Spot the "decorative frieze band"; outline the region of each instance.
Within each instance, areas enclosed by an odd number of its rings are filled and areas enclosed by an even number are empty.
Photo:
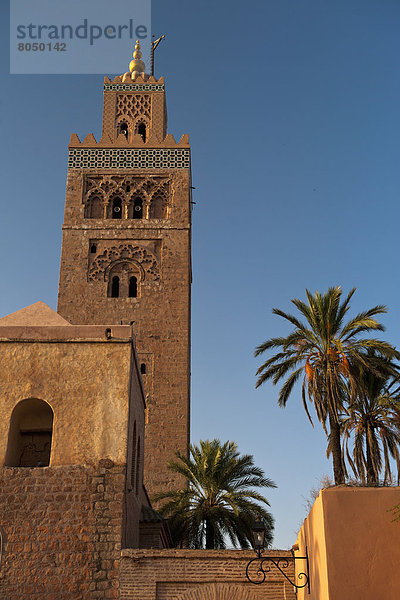
[[[126,90],[133,91],[164,91],[164,84],[127,84],[104,84],[104,91],[128,91]]]
[[[87,148],[77,149],[73,148],[69,150],[68,169],[118,169],[122,168],[155,169],[190,169],[190,150],[185,148],[181,149],[169,149],[165,148],[157,149],[105,149]]]

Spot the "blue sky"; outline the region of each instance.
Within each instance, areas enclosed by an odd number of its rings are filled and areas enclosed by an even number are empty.
[[[380,303],[388,305],[385,338],[396,345],[400,341],[398,268],[399,260],[399,108],[400,104],[399,63],[400,6],[397,1],[289,0],[197,2],[154,0],[152,4],[153,32],[167,37],[157,51],[156,74],[166,76],[169,129],[177,138],[187,131],[191,140],[195,208],[193,222],[192,438],[235,439],[241,451],[254,454],[255,460],[277,484],[279,489],[267,492],[276,521],[275,547],[291,547],[304,514],[303,499],[322,475],[331,473],[331,466],[325,457],[326,441],[320,426],[310,427],[296,392],[284,410],[277,406],[278,389],[270,385],[255,391],[255,372],[259,362],[253,358],[254,347],[266,338],[287,333],[286,324],[271,313],[273,307],[289,310],[291,297],[304,297],[304,289],[324,291],[330,285],[342,285],[345,291],[358,287],[352,305],[355,311]],[[71,132],[101,134],[102,75],[54,76],[9,75],[8,16],[4,1],[1,6],[2,39],[0,116],[2,181],[0,254],[2,266],[0,316],[42,299],[55,309],[56,305],[65,190],[67,146]],[[120,73],[126,72],[131,56],[131,47],[121,58]]]

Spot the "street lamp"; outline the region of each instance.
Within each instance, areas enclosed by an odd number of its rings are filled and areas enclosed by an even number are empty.
[[[258,557],[260,557],[262,553],[263,548],[264,548],[266,528],[264,524],[261,520],[257,520],[254,524],[252,528],[253,538],[253,543],[254,549]]]
[[[254,550],[257,556],[249,561],[246,568],[246,576],[249,581],[254,584],[262,584],[266,579],[266,574],[270,572],[272,567],[266,563],[271,563],[276,567],[289,583],[297,589],[308,587],[308,593],[310,593],[309,566],[307,546],[305,556],[294,556],[294,549],[298,550],[298,546],[292,548],[292,556],[284,556],[262,557],[264,547],[266,528],[263,522],[260,520],[255,522],[252,528]],[[296,560],[306,560],[306,572],[300,572],[297,577],[302,583],[298,584],[292,581],[284,571],[288,568],[290,563],[295,564]],[[252,575],[252,570],[255,571],[255,575]]]

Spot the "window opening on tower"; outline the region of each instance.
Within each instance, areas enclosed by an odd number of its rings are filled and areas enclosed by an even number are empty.
[[[119,127],[119,133],[124,135],[126,138],[127,140],[128,136],[128,127],[126,123],[121,123]]]
[[[142,137],[144,143],[145,141],[146,143],[146,126],[144,123],[140,123],[137,130],[139,135]]]
[[[122,203],[120,198],[114,198],[112,208],[112,218],[115,219],[121,219],[122,209]]]
[[[136,198],[134,202],[133,213],[133,218],[136,219],[142,219],[143,217],[143,202],[141,198]]]
[[[129,280],[129,297],[137,298],[137,279],[135,276],[131,276]]]
[[[115,298],[119,297],[119,295],[120,281],[118,276],[114,276],[112,279],[111,286],[111,297]]]

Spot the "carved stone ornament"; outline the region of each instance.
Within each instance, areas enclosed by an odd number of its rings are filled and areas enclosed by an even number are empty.
[[[127,262],[131,261],[139,266],[143,276],[143,280],[154,281],[156,282],[160,280],[160,271],[158,262],[155,256],[146,248],[129,243],[111,245],[103,251],[93,262],[89,269],[88,276],[89,281],[102,280],[107,280],[107,274],[115,263],[122,261]]]

